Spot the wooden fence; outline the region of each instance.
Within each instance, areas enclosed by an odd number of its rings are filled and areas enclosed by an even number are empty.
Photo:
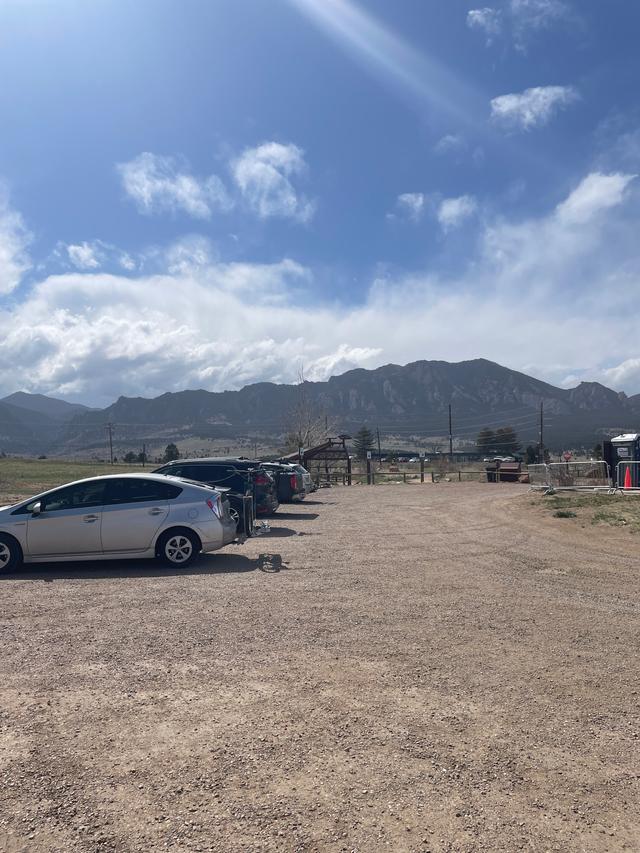
[[[317,484],[343,485],[362,484],[372,485],[386,483],[411,483],[464,482],[487,482],[487,474],[486,470],[457,470],[444,472],[428,471],[405,471],[373,470],[366,472],[331,472],[314,477]],[[499,470],[497,476],[497,481],[500,482]]]

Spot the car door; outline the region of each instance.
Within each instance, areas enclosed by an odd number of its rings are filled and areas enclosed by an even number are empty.
[[[108,553],[143,551],[148,550],[157,532],[168,515],[169,509],[166,485],[154,480],[131,477],[109,479],[103,509],[101,533],[103,552]]]
[[[44,496],[38,501],[41,507],[40,513],[27,516],[27,545],[30,556],[42,557],[51,556],[72,556],[97,554],[102,552],[101,535],[101,523],[105,489],[105,480],[95,480],[81,483],[59,489]]]

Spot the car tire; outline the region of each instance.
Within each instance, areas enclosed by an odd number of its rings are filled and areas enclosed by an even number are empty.
[[[7,573],[17,570],[22,565],[23,557],[22,551],[18,542],[11,537],[6,535],[0,534],[0,574]]]
[[[201,544],[194,532],[184,529],[167,530],[158,540],[157,549],[157,556],[164,564],[177,568],[188,566],[197,558],[201,549]]]

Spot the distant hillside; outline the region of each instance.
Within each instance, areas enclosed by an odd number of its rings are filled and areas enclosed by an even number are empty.
[[[60,446],[68,423],[76,415],[91,411],[88,407],[41,395],[17,392],[0,400],[0,451],[36,455],[49,452]]]
[[[481,427],[513,426],[524,443],[537,441],[540,403],[545,407],[545,443],[552,447],[592,445],[610,432],[640,429],[640,395],[628,398],[594,382],[585,382],[572,389],[562,389],[484,359],[461,362],[419,361],[403,366],[390,364],[373,370],[356,369],[322,382],[306,382],[304,386],[257,383],[236,391],[213,392],[194,390],[166,393],[154,399],[121,397],[105,410],[81,409],[64,425],[43,411],[25,416],[26,410],[2,401],[0,406],[11,406],[0,448],[18,453],[31,439],[40,452],[60,453],[94,449],[104,451],[107,421],[115,424],[118,445],[138,448],[141,441],[160,443],[186,437],[229,438],[251,435],[282,436],[291,426],[289,414],[304,395],[315,412],[324,415],[336,430],[352,433],[363,424],[379,428],[383,435],[415,440],[426,437],[442,438],[448,431],[448,405],[452,405],[454,438],[461,443],[474,441]],[[36,395],[25,395],[33,405]],[[49,442],[43,440],[43,434],[48,432]]]
[[[39,413],[28,411],[4,402],[0,400],[0,451],[35,455],[45,452],[53,443],[62,441],[64,425],[59,422],[54,421]]]
[[[16,392],[0,400],[0,401],[31,412],[42,414],[54,420],[65,421],[71,420],[74,416],[83,412],[89,411],[88,407],[78,404],[74,404],[40,394],[32,394],[25,392]]]

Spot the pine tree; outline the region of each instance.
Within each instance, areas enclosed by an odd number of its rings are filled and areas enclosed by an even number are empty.
[[[179,459],[180,455],[177,446],[173,443],[171,443],[166,446],[163,462],[168,462],[173,461]]]
[[[476,442],[477,448],[480,453],[489,454],[495,453],[495,433],[486,427],[479,432]]]
[[[518,439],[516,432],[512,427],[505,427],[496,430],[495,437],[495,447],[497,453],[505,455],[512,455],[520,450],[522,446]]]
[[[354,447],[357,457],[362,460],[366,460],[368,451],[374,447],[374,435],[365,425],[354,435]]]

